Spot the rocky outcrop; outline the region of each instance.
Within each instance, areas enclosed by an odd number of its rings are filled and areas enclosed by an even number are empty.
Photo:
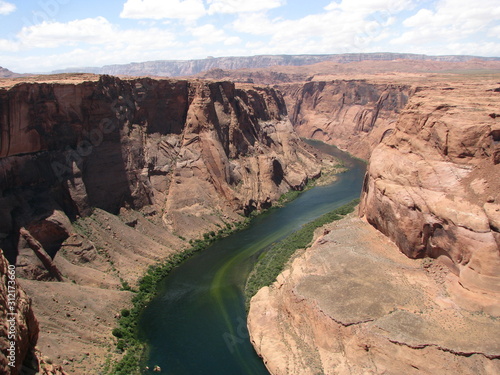
[[[53,73],[61,73],[82,72],[102,74],[123,75],[141,76],[145,75],[158,76],[183,76],[192,75],[215,68],[224,69],[242,69],[249,68],[253,69],[279,65],[284,66],[299,66],[313,64],[325,61],[344,63],[356,62],[368,60],[377,61],[389,61],[403,59],[426,61],[436,61],[457,62],[468,61],[474,59],[489,61],[499,60],[498,58],[490,57],[461,56],[457,55],[449,56],[430,56],[419,54],[391,53],[350,53],[346,54],[318,55],[263,55],[240,57],[222,57],[191,60],[164,60],[118,65],[110,65],[102,67],[95,67],[75,68],[56,71]]]
[[[400,117],[393,133],[386,136],[373,152],[364,185],[360,213],[375,227],[392,239],[405,254],[412,258],[426,257],[441,258],[458,277],[460,286],[455,293],[474,292],[473,301],[490,313],[500,314],[497,301],[500,296],[500,183],[500,122],[492,113],[500,106],[500,94],[494,90],[498,87],[497,81],[477,81],[463,82],[419,88]],[[469,298],[459,298],[465,304]]]
[[[261,289],[251,301],[248,324],[253,344],[272,374],[309,374],[324,373],[347,374],[384,373],[390,374],[459,373],[491,374],[500,372],[500,348],[497,343],[500,327],[498,323],[500,292],[499,178],[500,130],[496,108],[500,105],[498,81],[456,77],[445,83],[436,81],[416,88],[391,131],[385,132],[372,153],[364,184],[359,212],[363,219],[353,217],[324,227],[312,247],[298,255],[272,286]]]
[[[500,334],[500,324],[496,318],[463,310],[449,298],[449,288],[457,277],[438,261],[412,260],[404,256],[393,243],[368,224],[353,216],[320,229],[314,245],[296,257],[288,269],[281,274],[273,285],[262,289],[252,298],[248,319],[248,326],[253,345],[273,375],[353,374],[497,374],[500,370],[500,346],[497,338]]]
[[[11,374],[28,373],[29,369],[34,370],[38,370],[38,364],[35,353],[35,346],[37,342],[39,333],[39,326],[33,312],[30,300],[18,283],[15,266],[9,264],[0,249],[0,372],[7,375]]]
[[[303,137],[317,139],[336,146],[351,153],[356,156],[368,160],[371,152],[384,136],[392,131],[401,111],[406,105],[412,93],[411,86],[403,84],[388,84],[371,82],[364,80],[333,80],[308,82],[304,84],[283,84],[278,87],[283,93],[288,106],[291,120],[297,133]]]

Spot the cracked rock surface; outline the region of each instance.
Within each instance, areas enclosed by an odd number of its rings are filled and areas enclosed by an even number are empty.
[[[294,259],[289,268],[282,273],[271,287],[264,288],[252,299],[248,322],[252,342],[272,374],[472,374],[494,374],[500,372],[500,320],[487,314],[467,311],[455,302],[454,288],[459,278],[438,260],[424,259],[412,260],[403,255],[392,242],[363,220],[353,216],[326,226],[330,232],[317,238],[313,246]],[[317,233],[328,232],[322,227]]]

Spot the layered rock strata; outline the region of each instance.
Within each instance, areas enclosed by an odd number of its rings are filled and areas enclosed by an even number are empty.
[[[412,60],[420,62],[430,61],[451,62],[465,62],[473,60],[484,61],[498,61],[497,57],[489,57],[450,55],[446,56],[432,56],[402,53],[346,53],[348,54],[320,55],[261,55],[253,56],[209,57],[204,59],[190,60],[161,60],[119,65],[111,65],[100,67],[84,67],[73,69],[67,69],[53,73],[85,72],[102,74],[123,75],[181,76],[192,75],[215,68],[224,69],[239,69],[248,68],[252,69],[273,66],[301,66],[326,61],[338,62],[343,64],[364,61],[381,61],[388,62],[400,60]]]
[[[125,80],[108,76],[85,76],[38,77],[0,90],[0,244],[10,262],[15,265],[20,282],[31,297],[40,325],[39,345],[49,362],[63,363],[68,372],[77,374],[102,371],[106,357],[117,357],[107,349],[114,345],[111,330],[115,325],[116,313],[129,305],[132,294],[128,289],[134,286],[147,267],[188,246],[187,241],[209,231],[217,232],[253,211],[268,207],[289,189],[302,189],[309,179],[320,175],[320,163],[293,132],[281,94],[274,90],[251,85],[238,87],[229,82],[137,79]]]
[[[50,254],[68,237],[69,219],[87,215],[94,206],[115,214],[123,207],[138,209],[151,205],[157,209],[168,228],[180,234],[206,231],[225,221],[235,221],[238,214],[268,206],[288,189],[300,189],[310,177],[321,173],[313,155],[301,147],[286,117],[286,108],[280,95],[272,89],[255,87],[237,88],[231,82],[207,83],[199,81],[158,81],[147,79],[125,81],[105,75],[98,80],[69,85],[53,83],[24,83],[0,92],[1,106],[0,126],[2,130],[0,154],[2,201],[2,222],[0,230],[7,252],[18,242],[16,230],[25,226]]]
[[[375,227],[392,239],[405,254],[412,258],[426,257],[441,258],[458,277],[460,286],[467,291],[475,292],[488,312],[500,314],[498,302],[500,294],[500,124],[498,116],[494,113],[500,106],[500,94],[494,90],[499,86],[495,81],[477,83],[473,81],[449,85],[418,88],[399,119],[394,132],[384,138],[381,144],[373,151],[364,185],[360,213]]]
[[[450,298],[448,288],[454,277],[443,264],[436,261],[422,260],[415,261],[404,256],[393,243],[367,223],[353,216],[319,229],[315,243],[302,254],[298,255],[272,286],[261,289],[251,301],[248,322],[252,343],[273,375],[354,374],[497,374],[500,370],[500,323],[493,317],[463,310]]]
[[[400,113],[407,103],[409,98],[413,92],[410,85],[377,83],[364,80],[334,80],[332,81],[315,81],[302,84],[283,84],[279,85],[289,108],[290,118],[298,134],[303,137],[317,139],[336,146],[358,157],[368,160],[372,151],[385,135],[393,130]]]
[[[10,374],[15,375],[26,371],[38,369],[35,351],[35,346],[37,342],[39,333],[39,325],[34,315],[30,299],[19,285],[17,279],[15,266],[9,265],[0,249],[0,373],[8,375]]]
[[[500,349],[498,345],[500,305],[500,243],[499,239],[500,149],[498,114],[500,103],[498,80],[467,76],[417,87],[391,132],[386,132],[372,153],[364,184],[359,212],[363,219],[353,217],[326,227],[313,246],[297,257],[272,286],[261,290],[251,301],[248,325],[254,345],[272,374],[313,374],[322,373],[349,374],[386,373],[495,374],[500,372]]]

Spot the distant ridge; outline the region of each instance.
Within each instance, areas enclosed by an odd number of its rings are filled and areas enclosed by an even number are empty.
[[[15,73],[5,68],[1,67],[0,68],[0,78],[13,78],[22,76],[21,74]]]
[[[138,76],[146,75],[157,76],[168,76],[172,77],[193,75],[216,68],[229,70],[251,68],[249,69],[264,68],[278,65],[291,66],[308,65],[326,61],[341,63],[346,63],[370,60],[380,61],[407,60],[441,61],[452,62],[466,62],[474,59],[486,61],[500,61],[500,57],[487,57],[460,55],[454,55],[432,56],[420,54],[396,53],[348,53],[346,54],[302,55],[263,55],[240,57],[224,57],[187,60],[163,60],[124,64],[108,65],[101,67],[91,67],[71,68],[53,71],[54,74],[65,73],[85,73]]]

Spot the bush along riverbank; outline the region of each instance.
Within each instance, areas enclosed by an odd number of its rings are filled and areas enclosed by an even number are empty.
[[[159,283],[175,268],[194,254],[205,249],[214,242],[230,235],[247,227],[253,218],[268,210],[261,210],[253,212],[243,220],[232,225],[228,224],[217,232],[209,232],[204,234],[203,239],[191,241],[191,247],[168,257],[164,262],[150,267],[138,283],[138,291],[125,284],[124,289],[134,292],[131,309],[125,309],[121,311],[118,326],[111,331],[117,339],[117,351],[124,353],[122,359],[111,366],[110,375],[133,375],[142,373],[141,367],[145,366],[147,345],[138,339],[137,325],[142,311],[157,294]],[[284,195],[274,204],[272,208],[280,207],[296,198],[305,191],[311,188],[328,176],[345,171],[343,164],[335,164],[316,179],[309,180],[302,190],[292,190]]]
[[[282,271],[294,253],[299,249],[305,248],[310,245],[316,229],[330,222],[342,219],[347,214],[353,212],[356,205],[360,203],[358,198],[349,203],[334,210],[304,225],[299,229],[279,242],[273,245],[266,251],[261,254],[248,278],[245,289],[245,298],[247,311],[249,307],[250,299],[263,287],[271,285]]]
[[[133,375],[142,373],[140,365],[145,363],[146,345],[138,339],[137,326],[141,313],[151,300],[156,296],[160,281],[164,279],[171,271],[194,254],[205,249],[214,242],[218,240],[243,229],[249,224],[251,218],[246,218],[243,221],[233,224],[226,224],[226,227],[216,232],[210,232],[205,234],[201,240],[190,241],[192,246],[176,254],[170,256],[160,264],[149,267],[145,274],[139,281],[137,290],[132,289],[127,285],[126,289],[135,293],[132,299],[132,308],[121,310],[117,328],[113,329],[112,333],[117,339],[116,349],[120,352],[124,352],[123,358],[112,366],[109,374],[114,375]]]

